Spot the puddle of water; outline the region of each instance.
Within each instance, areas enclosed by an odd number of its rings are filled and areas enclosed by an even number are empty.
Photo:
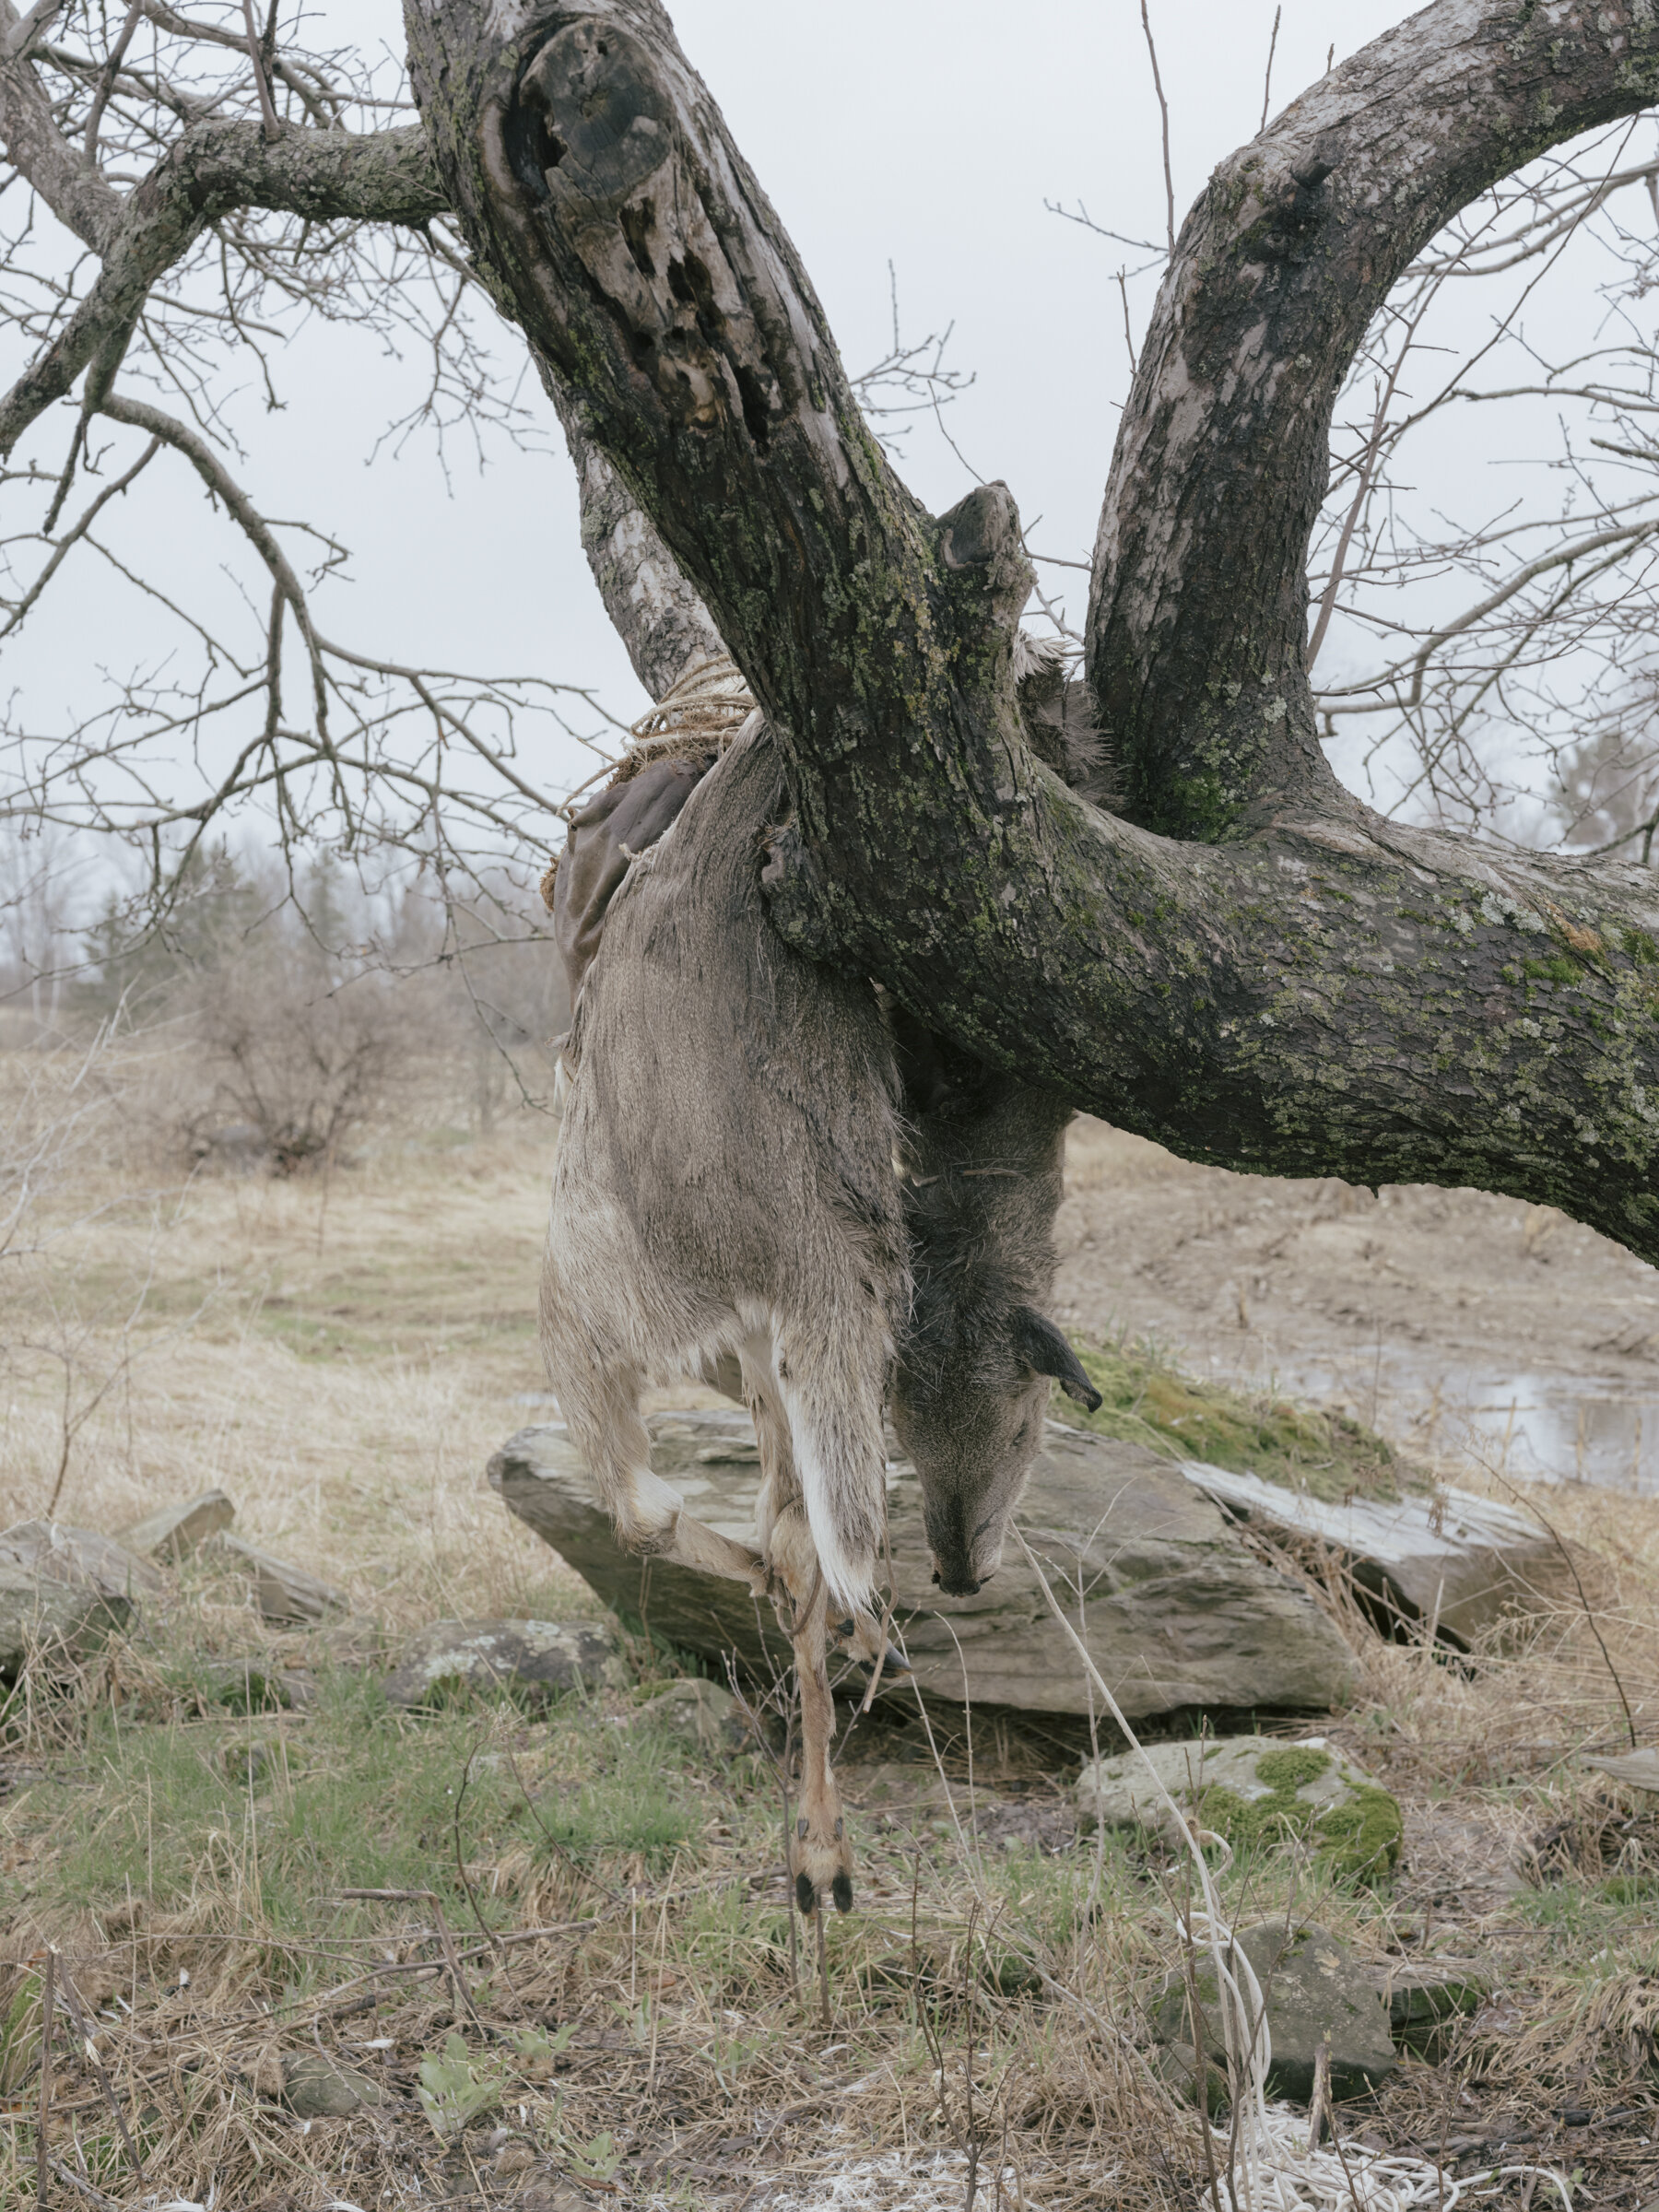
[[[1450,1367],[1384,1350],[1380,1358],[1304,1355],[1275,1366],[1276,1383],[1298,1396],[1339,1407],[1412,1452],[1530,1480],[1577,1481],[1646,1493],[1659,1493],[1659,1393],[1610,1375],[1580,1376]]]

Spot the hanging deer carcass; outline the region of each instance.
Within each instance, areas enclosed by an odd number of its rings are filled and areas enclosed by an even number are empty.
[[[582,982],[565,1058],[571,1079],[557,1159],[542,1301],[543,1344],[558,1399],[623,1545],[770,1591],[792,1633],[801,1689],[803,1771],[790,1859],[798,1903],[851,1905],[851,1853],[829,1759],[835,1719],[826,1660],[833,1643],[872,1661],[883,1651],[874,1596],[884,1535],[887,1395],[921,1480],[936,1579],[947,1593],[971,1592],[994,1566],[1006,1521],[1037,1453],[1050,1375],[1086,1402],[1099,1401],[1065,1340],[1037,1311],[1050,1286],[1065,1106],[930,1042],[918,1024],[889,1017],[872,985],[810,961],[785,944],[767,917],[761,881],[769,837],[789,807],[776,751],[756,713],[650,849],[631,859]],[[759,1441],[762,1474],[754,1551],[696,1522],[675,1489],[651,1473],[640,1395],[649,1381],[709,1372],[735,1357]]]

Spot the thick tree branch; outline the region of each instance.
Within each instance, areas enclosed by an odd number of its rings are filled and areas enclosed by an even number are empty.
[[[53,8],[36,8],[23,25],[9,0],[0,0],[0,139],[11,161],[65,227],[87,246],[99,253],[120,221],[121,198],[88,162],[63,138],[53,121],[49,101],[27,56],[30,39],[49,23]]]
[[[562,425],[580,484],[582,543],[610,620],[626,647],[637,676],[653,700],[662,699],[695,662],[723,655],[725,648],[707,610],[651,523],[594,441],[586,407],[556,376],[543,356],[537,361]]]
[[[955,715],[939,683],[960,642],[949,612],[951,576],[931,522],[898,482],[863,420],[806,273],[655,0],[606,0],[581,13],[412,5],[406,16],[412,73],[438,163],[486,280],[561,384],[581,394],[593,437],[656,526],[756,692],[775,716],[831,753],[889,748],[937,717],[943,744]],[[968,653],[984,657],[984,621],[976,604]],[[962,671],[969,689],[982,689],[989,670]]]
[[[185,134],[148,178],[124,200],[114,200],[116,218],[98,244],[104,264],[97,280],[56,340],[0,402],[0,456],[9,452],[20,435],[135,319],[152,286],[185,254],[208,225],[236,208],[294,213],[319,221],[344,219],[420,225],[447,209],[418,127],[361,135],[340,131],[296,131],[268,144],[256,123],[201,124]]]
[[[1659,98],[1659,18],[1648,0],[1438,0],[1314,85],[1255,140],[1219,165],[1184,225],[1145,342],[1115,451],[1096,549],[1088,671],[1118,753],[1127,804],[1137,819],[1178,836],[1212,839],[1257,818],[1286,793],[1330,805],[1337,794],[1318,747],[1306,667],[1307,545],[1326,488],[1332,407],[1370,319],[1434,232],[1492,184],[1548,147]]]
[[[409,16],[414,76],[438,160],[488,284],[560,382],[581,392],[589,434],[658,527],[771,716],[798,802],[767,869],[775,920],[794,941],[888,981],[920,1017],[986,1056],[1195,1157],[1246,1169],[1483,1185],[1556,1204],[1659,1258],[1659,899],[1643,871],[1515,857],[1367,820],[1324,779],[1305,721],[1303,549],[1324,476],[1330,395],[1389,276],[1464,196],[1547,143],[1651,97],[1658,37],[1638,10],[1443,1],[1283,117],[1253,163],[1189,220],[1116,475],[1096,653],[1128,729],[1143,804],[1186,773],[1157,768],[1159,733],[1192,743],[1220,782],[1179,826],[1223,830],[1277,779],[1290,794],[1252,841],[1182,842],[1099,813],[1065,790],[1024,745],[1008,675],[1008,633],[1027,590],[1010,499],[994,486],[935,524],[899,487],[859,423],[817,303],[780,227],[652,0],[601,0],[576,15],[449,0]],[[1166,657],[1167,713],[1134,653],[1165,653],[1190,622],[1199,677]],[[1340,182],[1300,158],[1329,130],[1340,136]]]

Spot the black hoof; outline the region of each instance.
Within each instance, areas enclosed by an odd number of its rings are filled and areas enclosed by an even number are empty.
[[[804,1915],[810,1916],[816,1909],[816,1895],[814,1886],[809,1877],[803,1871],[795,1877],[795,1898],[798,1908]]]
[[[853,1887],[849,1875],[843,1871],[836,1874],[831,1884],[831,1897],[837,1911],[844,1914],[851,1910],[853,1902]]]

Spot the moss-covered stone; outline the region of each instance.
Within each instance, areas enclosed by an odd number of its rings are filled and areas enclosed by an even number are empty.
[[[1322,2046],[1328,2051],[1332,2096],[1340,2099],[1365,2094],[1382,2082],[1397,2064],[1386,2006],[1373,1977],[1327,1929],[1312,1924],[1288,1927],[1281,1919],[1240,1932],[1233,1947],[1248,1959],[1261,1991],[1271,2045],[1267,2093],[1306,2102],[1312,2094],[1317,2058]],[[1194,2044],[1189,1994],[1183,1979],[1171,1981],[1153,2016],[1159,2041],[1177,2049]],[[1208,2054],[1217,2064],[1225,2064],[1214,1963],[1201,1954],[1194,1975]]]
[[[1154,1769],[1171,1798],[1196,1828],[1218,1836],[1237,1852],[1270,1849],[1292,1841],[1309,1847],[1330,1874],[1346,1882],[1371,1882],[1387,1877],[1399,1859],[1402,1818],[1394,1797],[1320,1740],[1287,1745],[1256,1735],[1148,1747],[1144,1754],[1124,1754],[1087,1765],[1077,1787],[1079,1813],[1084,1821],[1146,1827],[1170,1835],[1174,1826],[1147,1769]]]
[[[1404,1463],[1382,1438],[1346,1416],[1297,1406],[1288,1400],[1248,1394],[1191,1378],[1139,1346],[1079,1347],[1079,1358],[1103,1401],[1092,1414],[1055,1393],[1055,1418],[1070,1425],[1144,1445],[1171,1457],[1195,1460],[1307,1492],[1327,1502],[1360,1497],[1394,1502],[1405,1492],[1430,1490],[1430,1479]]]

